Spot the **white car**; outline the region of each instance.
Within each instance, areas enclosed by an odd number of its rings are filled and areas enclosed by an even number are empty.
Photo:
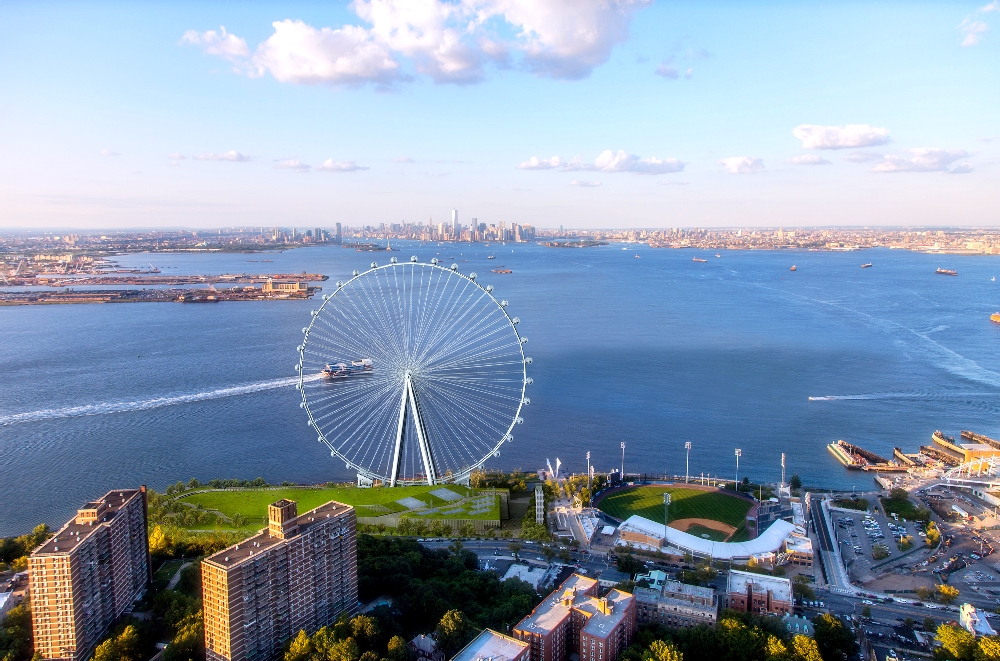
[[[865,605],[874,605],[874,602],[870,600],[866,599],[861,602]]]

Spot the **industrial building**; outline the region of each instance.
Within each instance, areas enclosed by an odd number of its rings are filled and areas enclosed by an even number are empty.
[[[571,654],[577,655],[580,661],[612,661],[627,648],[634,636],[637,628],[636,603],[633,595],[613,588],[602,598],[597,597],[598,584],[596,580],[574,573],[514,628],[514,637],[530,645],[530,661],[566,661]]]
[[[301,515],[297,515],[297,503],[289,500],[279,500],[268,507],[268,527],[255,536],[212,555],[202,562],[202,583],[206,661],[272,661],[280,655],[282,644],[302,629],[311,634],[322,627],[333,623],[343,613],[353,614],[357,606],[356,516],[353,507],[332,501]]]
[[[147,529],[146,488],[110,491],[100,499],[87,504],[51,538],[32,552],[29,559],[31,611],[35,653],[44,660],[82,661],[91,655],[112,624],[145,592],[151,582]]]

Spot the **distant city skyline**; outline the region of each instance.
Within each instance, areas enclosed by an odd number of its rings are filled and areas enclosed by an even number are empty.
[[[11,4],[0,9],[8,24],[21,26],[0,47],[5,66],[0,72],[0,229],[95,229],[376,226],[382,223],[453,224],[452,209],[468,222],[581,229],[760,227],[960,227],[1000,225],[1000,120],[995,111],[1000,95],[1000,2],[935,2],[917,6],[832,4],[808,6],[540,0],[423,0],[357,0],[332,6],[311,2],[276,5],[79,5]]]

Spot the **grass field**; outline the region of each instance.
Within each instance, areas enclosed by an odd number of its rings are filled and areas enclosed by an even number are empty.
[[[619,491],[608,496],[601,500],[598,507],[612,516],[623,520],[635,514],[660,523],[664,522],[663,492],[670,492],[672,499],[669,512],[670,521],[691,518],[702,518],[721,522],[739,528],[744,524],[746,515],[753,505],[749,501],[718,491],[708,491],[672,486],[640,486]]]
[[[715,541],[726,541],[727,537],[725,533],[696,524],[689,527],[686,532],[697,537],[703,537]]]
[[[259,489],[239,489],[203,492],[180,496],[178,501],[195,506],[200,505],[206,510],[219,512],[231,520],[237,513],[249,520],[244,529],[256,529],[262,526],[269,504],[283,498],[296,501],[300,514],[333,500],[354,506],[358,516],[376,517],[380,515],[412,511],[414,517],[429,519],[441,518],[480,519],[499,519],[499,506],[497,502],[489,511],[474,513],[468,501],[455,501],[451,503],[429,493],[444,488],[440,485],[430,485],[387,488],[315,487],[290,487]],[[412,510],[396,501],[410,497],[430,508],[441,508],[433,511]],[[447,489],[466,499],[476,494],[475,490],[459,485],[447,485]],[[221,529],[234,529],[231,525]]]

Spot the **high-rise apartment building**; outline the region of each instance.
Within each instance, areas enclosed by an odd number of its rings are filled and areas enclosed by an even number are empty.
[[[151,581],[146,519],[146,489],[112,490],[99,500],[88,503],[50,539],[33,551],[29,559],[31,610],[35,652],[44,660],[81,661],[91,655],[114,621],[145,592]]]
[[[341,223],[337,222],[336,225],[336,238],[335,242],[338,244],[342,244],[342,228]]]
[[[530,655],[531,661],[566,661],[570,654],[577,654],[580,661],[614,661],[629,645],[636,632],[637,624],[635,598],[630,594],[613,588],[602,598],[597,597],[598,581],[574,573],[514,628],[512,636],[531,645]]]
[[[299,516],[295,501],[279,500],[268,507],[268,527],[255,536],[212,555],[202,562],[202,586],[206,655],[207,661],[272,661],[279,656],[282,644],[302,629],[311,635],[320,628],[333,623],[343,613],[355,613],[357,603],[356,517],[353,507],[336,502],[330,502]]]

